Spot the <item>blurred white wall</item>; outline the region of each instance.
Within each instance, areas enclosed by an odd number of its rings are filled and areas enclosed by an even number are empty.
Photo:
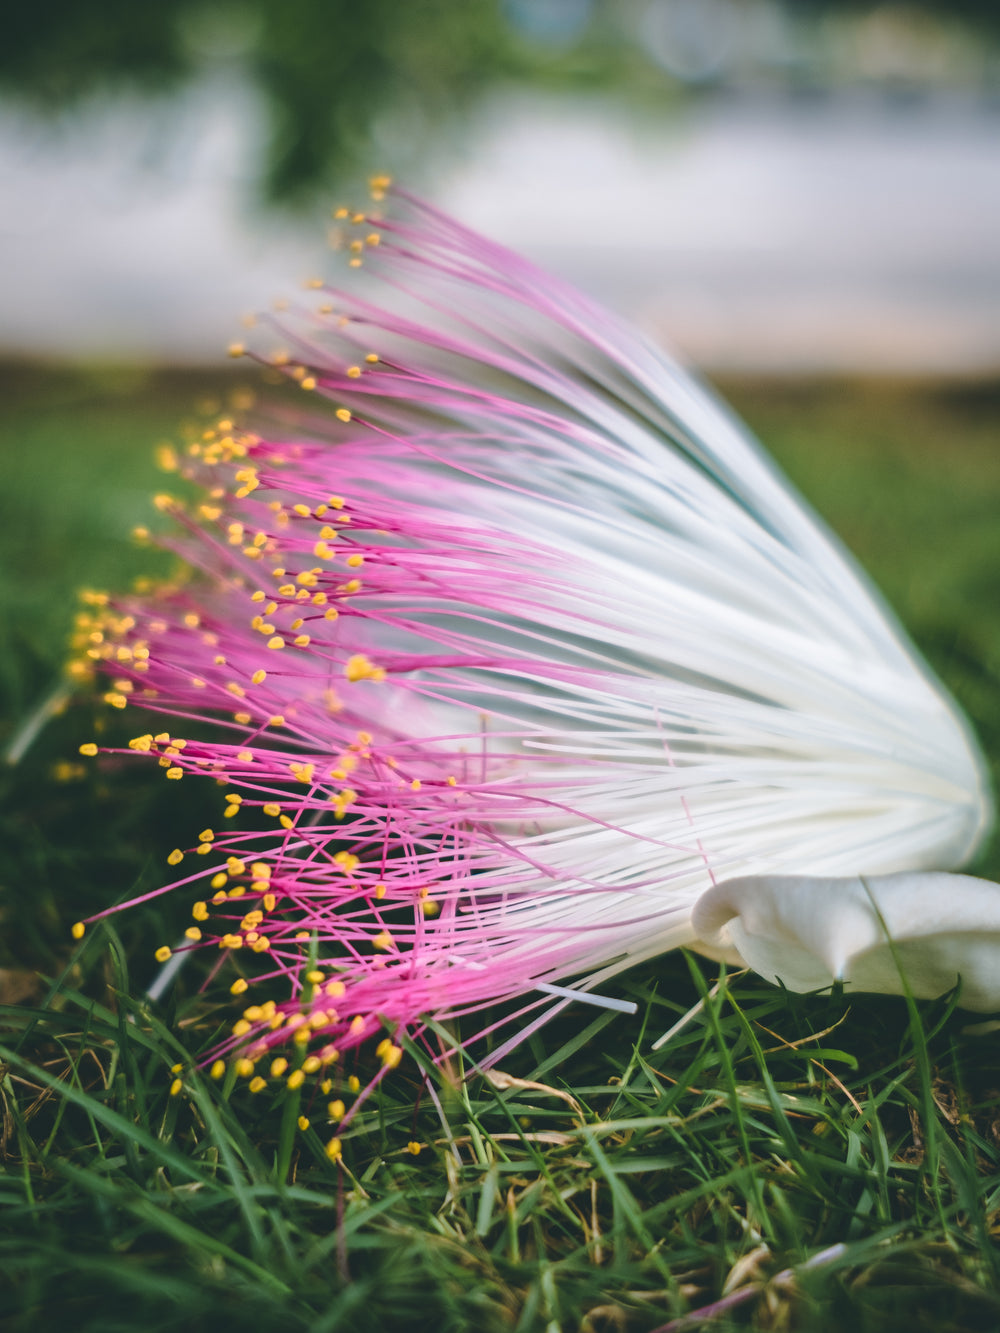
[[[485,107],[466,138],[462,156],[427,172],[420,187],[465,220],[584,286],[708,368],[974,373],[1000,371],[1000,109],[952,91],[905,102],[857,91],[804,100],[758,91],[697,100],[654,123],[594,101],[512,97]],[[262,127],[251,93],[238,82],[221,78],[159,107],[121,99],[80,113],[57,134],[23,112],[0,108],[0,354],[202,362],[216,360],[238,329],[239,315],[307,276],[334,267],[323,248],[326,214],[301,222],[259,217],[253,206],[253,155]]]

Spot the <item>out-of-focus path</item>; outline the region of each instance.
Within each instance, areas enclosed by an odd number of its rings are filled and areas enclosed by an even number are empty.
[[[419,187],[468,221],[586,287],[708,368],[988,373],[1000,370],[1000,108],[957,95],[899,103],[864,93],[810,101],[747,96],[697,102],[655,122],[624,116],[603,103],[516,99],[483,110],[460,158],[429,172]],[[60,139],[10,111],[0,121],[0,354],[106,355],[196,362],[214,359],[238,327],[238,316],[297,280],[329,268],[321,244],[323,217],[292,224],[252,217],[249,166],[257,122],[253,103],[240,88],[206,85],[156,117],[129,106],[84,118]]]

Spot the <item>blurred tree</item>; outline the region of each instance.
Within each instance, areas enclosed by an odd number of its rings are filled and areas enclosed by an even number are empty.
[[[462,109],[476,96],[502,81],[608,81],[627,74],[626,65],[640,63],[611,22],[602,21],[602,10],[614,9],[615,0],[571,0],[571,25],[559,21],[565,0],[481,0],[179,0],[90,0],[45,0],[41,10],[23,5],[9,8],[0,45],[0,89],[43,111],[60,112],[96,92],[125,88],[155,95],[172,91],[207,68],[234,63],[247,73],[266,101],[271,130],[263,176],[267,194],[290,204],[348,171],[381,163],[374,134],[380,121],[394,114],[419,139],[433,120]]]

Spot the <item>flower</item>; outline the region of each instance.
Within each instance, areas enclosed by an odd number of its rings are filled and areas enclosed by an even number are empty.
[[[223,419],[183,456],[164,459],[205,490],[195,506],[158,496],[180,527],[174,545],[195,572],[189,582],[91,605],[81,628],[83,648],[112,675],[108,702],[161,715],[129,748],[173,779],[207,777],[205,829],[169,858],[180,876],[162,890],[191,892],[194,920],[182,949],[222,949],[233,959],[236,995],[265,980],[285,984],[287,997],[249,1005],[225,1047],[246,1075],[291,1040],[321,1069],[378,1032],[383,1069],[392,1068],[425,1022],[519,1000],[508,1045],[573,997],[627,1008],[596,990],[626,966],[682,944],[734,956],[724,913],[693,925],[692,907],[711,887],[738,877],[882,875],[958,864],[976,844],[990,816],[980,760],[964,722],[852,563],[727,411],[661,352],[587,299],[380,179],[387,217],[339,211],[353,283],[257,321],[249,354],[307,389],[308,411],[277,409],[271,426],[250,432]]]

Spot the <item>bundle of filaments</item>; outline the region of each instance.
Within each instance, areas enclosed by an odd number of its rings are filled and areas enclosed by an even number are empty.
[[[982,764],[964,721],[859,571],[735,420],[666,355],[576,292],[379,179],[374,213],[343,211],[346,291],[316,283],[307,301],[257,321],[247,353],[308,391],[266,431],[222,419],[177,465],[205,489],[200,504],[158,499],[178,520],[172,544],[194,571],[188,581],[134,597],[93,600],[82,644],[111,679],[109,702],[158,715],[129,748],[160,763],[169,779],[206,780],[206,829],[171,856],[178,878],[160,892],[190,892],[195,907],[181,950],[221,950],[233,992],[264,985],[223,1048],[253,1063],[294,1039],[319,1069],[377,1033],[384,1068],[399,1061],[402,1036],[420,1039],[428,1016],[443,1021],[507,1001],[500,1052],[573,998],[623,1008],[609,982],[624,968],[681,944],[752,967],[799,990],[832,983],[934,995],[961,982],[964,1005],[1000,1007],[1000,888],[940,872],[967,859],[990,821]]]

